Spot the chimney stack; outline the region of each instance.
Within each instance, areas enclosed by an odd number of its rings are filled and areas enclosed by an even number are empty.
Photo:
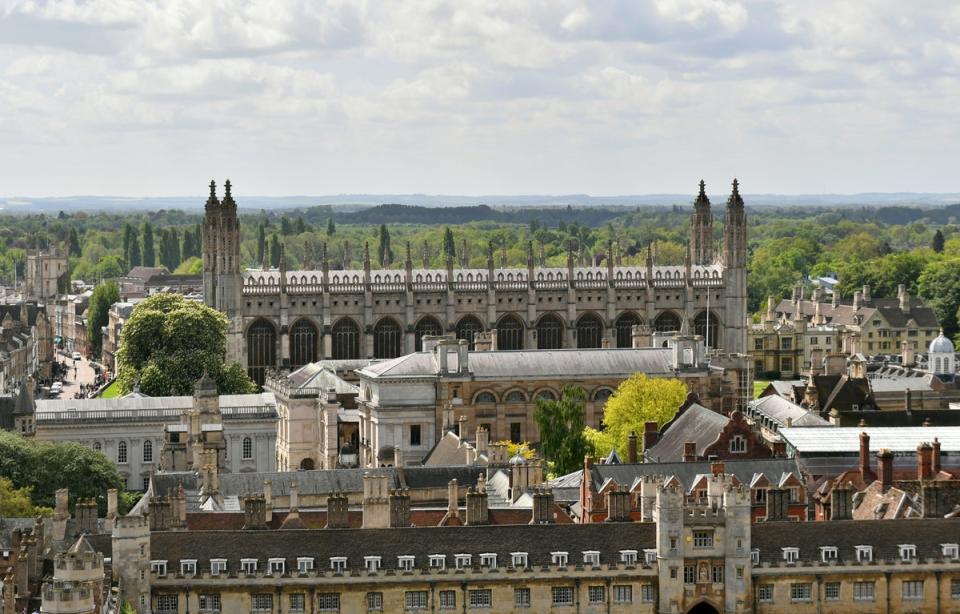
[[[267,529],[266,518],[266,502],[265,497],[261,494],[248,496],[243,499],[244,505],[245,523],[242,530],[263,530]]]
[[[391,519],[388,485],[388,475],[368,473],[363,477],[364,487],[363,510],[363,528],[389,528]]]
[[[683,462],[696,462],[696,442],[684,442],[684,451]]]
[[[631,494],[627,491],[618,491],[612,490],[606,493],[607,515],[606,522],[631,522]]]
[[[551,489],[543,487],[539,487],[534,490],[533,497],[533,503],[532,518],[530,524],[551,524],[553,520],[552,516],[553,498],[553,494]]]
[[[942,470],[941,461],[941,445],[938,439],[934,438],[932,445],[932,470],[934,474],[938,474]]]
[[[302,529],[307,528],[299,516],[299,511],[298,482],[295,481],[290,484],[289,491],[289,507],[287,515],[279,529]]]
[[[112,532],[112,530],[118,515],[118,493],[117,489],[109,489],[107,492],[107,513],[105,530]]]
[[[918,481],[927,481],[933,478],[933,448],[930,443],[924,442],[918,445],[916,450],[917,472],[917,477]]]
[[[870,445],[869,447],[870,437],[866,432],[860,432],[860,446],[859,461],[861,478],[865,484],[870,482],[874,475],[870,467]]]
[[[327,505],[326,528],[333,529],[350,528],[349,515],[348,498],[343,494],[338,492],[330,494],[327,499]]]
[[[860,291],[854,292],[852,307],[853,311],[856,312],[860,310],[862,299],[862,295]]]
[[[900,284],[898,287],[898,292],[899,304],[900,310],[904,313],[910,313],[910,296],[906,289],[905,284]]]
[[[864,284],[862,288],[862,298],[864,303],[868,303],[871,302],[871,289],[869,284]]]
[[[443,525],[452,524],[459,524],[459,510],[458,487],[458,483],[456,479],[451,479],[448,483],[448,509],[442,523]]]
[[[478,455],[485,455],[488,453],[489,433],[484,426],[477,426],[475,444],[476,442],[476,450]]]
[[[55,491],[55,508],[53,522],[53,539],[57,541],[62,541],[66,536],[66,527],[69,516],[68,505],[69,493],[68,489],[62,488]]]
[[[787,520],[787,504],[789,496],[789,490],[782,489],[771,488],[767,490],[767,504],[766,508],[767,514],[766,521],[780,521]]]
[[[628,463],[632,464],[636,464],[638,461],[637,434],[632,430],[628,436]]]
[[[399,489],[391,492],[389,497],[390,517],[390,528],[410,527],[410,497],[406,489]]]
[[[658,424],[654,421],[648,421],[644,423],[644,441],[643,443],[645,452],[651,448],[658,442],[659,438]]]
[[[487,494],[479,485],[475,491],[471,486],[467,491],[466,496],[466,513],[465,524],[469,526],[478,525],[484,525],[488,523],[488,507]]]
[[[831,492],[831,520],[847,520],[852,519],[852,515],[853,505],[852,507],[853,491],[848,485],[836,485]]]
[[[711,462],[711,475],[716,476],[723,475],[725,472],[725,465],[723,461]]]
[[[926,518],[942,518],[948,510],[944,510],[944,505],[943,494],[940,487],[940,482],[931,480],[921,484],[921,492],[920,496],[921,508],[921,517]]]
[[[878,479],[880,480],[882,492],[886,492],[891,487],[893,475],[893,453],[888,449],[881,449],[877,454],[879,469],[879,474]]]
[[[75,507],[75,511],[77,530],[78,534],[92,534],[97,532],[97,522],[98,510],[96,501],[93,499],[83,499],[78,501]]]

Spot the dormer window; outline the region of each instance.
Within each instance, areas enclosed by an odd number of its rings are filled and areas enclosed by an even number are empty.
[[[494,553],[481,553],[480,556],[480,563],[481,567],[489,569],[497,569],[497,555]]]
[[[185,576],[189,575],[191,576],[196,575],[196,565],[197,561],[195,559],[191,560],[180,560],[180,573]]]
[[[513,568],[518,569],[525,569],[528,565],[528,553],[524,552],[512,552],[511,555],[511,563]]]
[[[599,551],[583,551],[583,562],[584,566],[596,567],[600,567],[600,555]]]
[[[824,546],[820,547],[821,557],[822,562],[828,562],[832,560],[836,560],[838,555],[837,551],[837,547],[833,546]]]
[[[258,560],[256,559],[241,559],[241,570],[246,574],[255,574],[257,570]]]
[[[408,572],[412,571],[414,566],[415,561],[415,557],[411,555],[402,555],[398,557],[398,561],[397,565],[398,569]]]
[[[751,561],[754,566],[758,566],[760,563],[760,549],[752,549],[751,552]]]
[[[297,557],[297,563],[298,573],[305,574],[313,570],[314,568],[314,558],[310,557]],[[344,564],[346,560],[344,557]]]
[[[344,573],[346,569],[347,563],[347,557],[330,557],[330,569],[336,573]],[[312,569],[313,560],[310,559],[310,565]],[[298,559],[298,565],[300,560]]]
[[[644,549],[644,561],[646,565],[655,565],[657,557],[657,553],[656,549]]]
[[[903,544],[899,545],[899,549],[900,557],[902,561],[911,561],[916,559],[916,546],[911,544]]]
[[[461,570],[472,566],[472,556],[469,554],[455,554],[455,563],[456,569]]]
[[[283,575],[285,572],[285,559],[279,558],[272,558],[268,560],[270,575]]]
[[[152,560],[151,563],[151,571],[154,575],[165,576],[167,573],[167,560]]]
[[[782,548],[783,558],[788,564],[792,564],[796,562],[799,556],[799,549],[794,547],[785,547],[787,548]]]
[[[216,576],[222,573],[226,573],[227,567],[227,559],[210,559],[210,571],[211,575]]]
[[[364,565],[368,573],[377,573],[381,566],[381,557],[377,556],[364,556]]]
[[[430,569],[439,570],[444,570],[446,563],[446,555],[438,554],[429,555],[429,565]]]
[[[872,562],[872,546],[866,545],[859,545],[855,547],[857,560],[859,562]]]
[[[551,556],[552,564],[561,567],[566,567],[568,560],[568,553],[563,551],[559,551],[557,552],[551,552]]]
[[[747,442],[745,438],[739,435],[737,435],[730,439],[729,446],[729,452],[736,454],[741,454],[746,453],[747,449]]]
[[[631,566],[635,565],[637,560],[637,550],[620,550],[620,561],[626,565]]]
[[[960,557],[960,545],[953,543],[955,544],[941,544],[942,550],[943,559],[956,560]]]

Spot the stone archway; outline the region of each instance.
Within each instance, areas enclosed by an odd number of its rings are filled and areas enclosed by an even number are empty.
[[[719,614],[719,610],[708,601],[701,601],[690,608],[687,612],[687,614]]]

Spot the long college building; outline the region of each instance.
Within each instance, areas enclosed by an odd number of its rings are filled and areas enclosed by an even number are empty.
[[[485,269],[456,268],[449,256],[444,269],[414,268],[408,245],[403,269],[372,270],[368,250],[364,251],[363,270],[332,270],[324,247],[320,270],[287,271],[283,257],[278,271],[241,267],[239,222],[229,180],[221,202],[211,181],[203,226],[203,277],[205,302],[229,316],[228,360],[240,362],[261,385],[268,369],[293,369],[323,359],[392,358],[420,350],[423,336],[451,333],[472,343],[476,332],[489,332],[496,350],[631,347],[631,329],[639,324],[654,332],[678,331],[685,320],[690,330],[709,339],[709,345],[733,353],[743,353],[746,341],[746,216],[736,180],[727,202],[720,250],[715,252],[713,238],[713,213],[702,181],[691,219],[689,252],[684,266],[657,265],[649,248],[644,266],[623,265],[611,245],[602,266],[577,266],[571,253],[565,267],[546,267],[536,263],[529,245],[526,268],[507,268],[503,259],[497,267],[490,248]]]

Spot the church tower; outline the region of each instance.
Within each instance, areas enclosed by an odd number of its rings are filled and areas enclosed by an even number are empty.
[[[747,243],[746,239],[747,229],[744,201],[739,193],[739,182],[734,178],[732,192],[727,201],[723,234],[723,251],[721,256],[724,269],[725,291],[725,313],[723,349],[733,353],[742,353],[746,351],[747,300],[747,273],[746,269],[747,251]]]
[[[708,265],[713,263],[714,256],[713,251],[713,219],[710,202],[705,192],[705,182],[701,180],[699,186],[699,193],[695,202],[690,224],[690,256],[693,265]]]
[[[227,342],[227,363],[241,361],[240,326],[239,310],[241,289],[240,268],[240,229],[236,204],[231,194],[231,183],[228,179],[224,184],[225,192],[222,202],[217,198],[215,181],[210,181],[210,193],[206,203],[202,231],[203,289],[205,304],[222,312],[228,317]]]

